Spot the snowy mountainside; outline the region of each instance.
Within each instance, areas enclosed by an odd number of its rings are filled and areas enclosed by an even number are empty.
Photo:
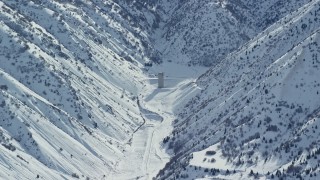
[[[168,21],[161,26],[163,29],[162,38],[156,38],[160,41],[156,47],[162,54],[164,60],[176,61],[187,64],[199,64],[207,66],[214,65],[227,56],[231,52],[235,50],[269,26],[281,18],[305,4],[309,0],[292,0],[288,1],[280,0],[273,0],[269,1],[259,0],[208,0],[199,1],[193,0],[188,0],[184,1],[166,1],[158,6],[169,16],[161,16]]]
[[[0,141],[1,145],[0,166],[0,177],[6,179],[22,179],[27,177],[34,178],[55,179],[75,177],[102,178],[112,171],[119,158],[123,156],[126,144],[131,138],[133,133],[143,122],[137,102],[138,89],[144,85],[138,80],[144,77],[141,68],[144,62],[156,57],[153,52],[152,44],[148,38],[157,20],[150,7],[129,2],[101,1],[0,1],[0,100],[1,104],[0,111]]]
[[[318,47],[319,37],[319,0],[310,1],[304,0],[241,1],[228,0],[178,1],[156,0],[124,1],[120,0],[26,1],[0,1],[0,151],[0,179],[69,179],[73,178],[88,179],[150,179],[172,158],[156,179],[185,178],[191,179],[202,178],[245,179],[257,177],[265,178],[290,176],[319,176],[316,157],[320,152],[317,139],[319,112],[319,73]],[[165,88],[157,89],[157,72],[165,72]],[[196,78],[208,68],[196,65],[216,65],[195,82]],[[171,131],[174,127],[173,135],[166,137]]]
[[[320,61],[318,57],[320,53],[320,23],[319,19],[320,7],[320,1],[312,1],[290,14],[268,28],[236,51],[230,54],[216,66],[212,68],[198,79],[197,84],[204,89],[199,93],[180,110],[179,116],[174,123],[174,130],[171,136],[166,139],[167,145],[175,154],[171,160],[158,175],[158,179],[170,179],[179,178],[183,179],[208,178],[234,179],[271,178],[294,178],[305,177],[309,179],[318,179],[320,169],[319,168],[318,157],[320,150],[319,143],[320,93]]]

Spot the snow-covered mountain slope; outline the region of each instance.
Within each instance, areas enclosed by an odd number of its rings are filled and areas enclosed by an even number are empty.
[[[110,173],[122,157],[127,145],[133,134],[144,122],[137,101],[139,90],[145,85],[139,80],[145,78],[142,69],[144,62],[154,58],[152,44],[148,37],[156,23],[156,18],[153,14],[152,8],[137,2],[107,1],[0,1],[0,117],[0,140],[1,146],[0,165],[0,177],[4,179],[20,179],[41,177],[45,179],[57,179],[74,177],[89,178],[102,178]]]
[[[202,178],[243,179],[279,177],[288,179],[303,177],[309,179],[318,179],[320,170],[318,161],[320,149],[319,145],[320,101],[320,62],[318,58],[320,54],[319,44],[320,40],[320,0],[308,3],[271,26],[236,51],[230,54],[216,66],[212,68],[198,79],[197,84],[204,89],[188,102],[185,107],[181,108],[179,116],[174,123],[174,130],[171,136],[164,141],[175,154],[171,160],[158,175],[158,179],[165,179],[184,178],[189,179]]]
[[[319,104],[318,100],[319,82],[318,53],[319,1],[296,0],[248,1],[187,0],[181,1],[154,0],[124,1],[119,0],[27,1],[0,0],[0,179],[69,179],[73,178],[88,179],[151,179],[169,160],[169,153],[173,156],[170,163],[159,174],[157,178],[178,177],[200,178],[216,172],[215,178],[241,178],[247,179],[250,168],[261,177],[271,177],[267,171],[274,174],[278,170],[290,171],[306,176],[317,172],[314,156],[319,153],[316,136]],[[165,88],[157,90],[156,73],[165,72]],[[216,65],[195,82],[195,78],[204,72],[205,68],[191,64]],[[234,176],[225,176],[227,169],[235,171]],[[174,127],[173,136],[165,138]],[[307,3],[301,10],[293,11]]]
[[[183,1],[164,1],[159,6],[159,15],[162,9],[167,16],[161,15],[167,22],[162,25],[163,31],[161,34],[162,38],[157,38],[158,42],[156,47],[162,54],[164,61],[177,61],[181,63],[190,64],[214,65],[227,56],[231,52],[235,50],[269,26],[281,18],[305,4],[308,0],[218,0],[204,0],[200,1],[194,0],[187,0]]]

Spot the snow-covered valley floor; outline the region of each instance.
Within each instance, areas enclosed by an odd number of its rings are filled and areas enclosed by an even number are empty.
[[[138,105],[140,106],[141,114],[145,122],[134,134],[131,140],[127,143],[125,151],[123,155],[114,166],[111,174],[106,179],[151,179],[156,176],[159,170],[164,167],[170,158],[170,153],[162,146],[162,142],[165,137],[169,135],[172,130],[171,122],[175,120],[175,111],[182,107],[183,103],[189,95],[201,89],[199,89],[194,82],[199,75],[205,72],[206,68],[200,67],[189,67],[172,63],[164,63],[160,65],[155,65],[147,71],[148,77],[142,80],[145,84],[139,95]],[[160,89],[158,87],[156,76],[158,72],[165,72],[165,87]]]

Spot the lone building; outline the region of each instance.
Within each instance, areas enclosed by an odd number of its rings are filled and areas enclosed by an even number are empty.
[[[160,73],[158,73],[158,88],[164,88],[164,73],[162,72]]]

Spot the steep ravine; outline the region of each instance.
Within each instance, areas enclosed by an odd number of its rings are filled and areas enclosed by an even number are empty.
[[[0,151],[5,153],[0,153],[0,178],[7,179],[41,178],[46,179],[75,178],[88,179],[128,179],[134,177],[150,179],[156,175],[173,156],[178,146],[173,146],[180,138],[171,138],[169,143],[161,143],[181,129],[186,126],[172,128],[172,121],[175,124],[185,118],[184,113],[190,117],[186,121],[192,121],[204,115],[201,108],[209,102],[202,99],[226,98],[220,94],[214,94],[216,89],[211,89],[200,83],[221,85],[224,80],[216,81],[210,77],[213,70],[208,71],[199,81],[195,80],[208,69],[202,65],[215,65],[220,63],[231,51],[235,50],[273,23],[304,4],[306,0],[287,1],[277,0],[267,1],[197,0],[149,0],[133,1],[111,0],[80,0],[68,1],[64,0],[52,1],[0,0]],[[157,89],[156,78],[157,72],[166,72],[166,88]],[[202,132],[196,128],[193,131],[197,139]],[[295,30],[300,31],[302,27],[300,23]],[[307,29],[313,26],[302,26]],[[225,72],[224,67],[220,71]]]

